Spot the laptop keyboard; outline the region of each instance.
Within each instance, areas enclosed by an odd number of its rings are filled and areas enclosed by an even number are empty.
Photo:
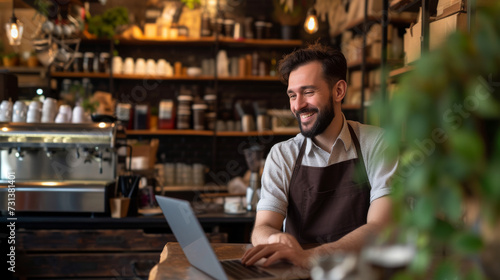
[[[226,260],[224,261],[220,261],[226,273],[233,278],[238,279],[254,279],[271,277],[274,276],[267,272],[262,270],[255,266],[246,266],[242,264],[240,260]]]

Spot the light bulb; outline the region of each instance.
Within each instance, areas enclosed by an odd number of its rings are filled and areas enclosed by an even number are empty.
[[[11,24],[10,35],[13,39],[17,39],[19,34],[18,27],[17,29],[17,24]]]
[[[304,29],[305,29],[307,33],[312,34],[318,31],[319,25],[315,10],[312,8],[308,11],[306,19],[304,23]]]
[[[16,46],[21,44],[21,40],[23,33],[23,24],[13,15],[9,22],[5,24],[5,28],[6,32],[9,42],[10,45]]]

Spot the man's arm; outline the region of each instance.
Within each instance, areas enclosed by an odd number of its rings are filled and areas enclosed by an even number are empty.
[[[384,196],[373,201],[370,206],[367,218],[367,223],[353,231],[337,241],[325,244],[315,248],[307,250],[303,250],[293,237],[285,233],[279,233],[279,230],[272,226],[267,227],[264,221],[265,219],[261,217],[259,225],[259,229],[256,236],[255,229],[252,238],[255,247],[247,251],[241,259],[244,264],[251,265],[263,258],[268,258],[264,265],[269,265],[279,260],[285,260],[289,261],[295,265],[306,267],[310,266],[310,257],[320,255],[331,254],[336,250],[352,251],[353,250],[360,250],[369,236],[375,234],[388,224],[391,219],[391,200],[389,196]],[[274,235],[284,237],[290,236],[289,243],[281,242],[271,242],[271,245],[267,245],[265,238],[272,239]],[[261,244],[255,242],[265,240]]]
[[[261,244],[269,244],[269,237],[274,234],[281,233],[281,228],[283,224],[284,219],[283,215],[273,211],[260,210],[262,211],[257,211],[254,227],[251,238],[252,244],[255,246]]]

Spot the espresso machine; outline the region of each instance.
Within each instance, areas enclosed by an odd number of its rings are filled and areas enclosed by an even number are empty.
[[[117,159],[115,148],[116,132],[115,125],[111,123],[62,124],[58,123],[22,123],[0,122],[0,210],[5,212],[8,208],[8,197],[10,184],[14,179],[15,191],[15,212],[90,212],[94,213],[105,212],[106,200],[106,186],[115,179]]]

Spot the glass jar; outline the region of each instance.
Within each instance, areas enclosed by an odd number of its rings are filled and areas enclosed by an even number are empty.
[[[178,101],[178,110],[191,110],[191,105],[193,101],[193,97],[189,95],[179,95],[177,99]]]
[[[178,114],[177,123],[177,129],[190,129],[191,114],[191,110],[181,109],[176,113]]]
[[[193,128],[196,130],[204,130],[205,128],[205,113],[207,108],[207,104],[194,104],[192,105],[193,113]]]
[[[158,127],[160,129],[174,129],[175,125],[175,119],[174,104],[172,100],[161,100],[159,106]]]
[[[217,96],[214,94],[208,94],[204,96],[204,100],[207,106],[207,112],[215,112],[216,110]]]
[[[85,52],[83,58],[83,64],[82,68],[83,72],[93,72],[94,60],[95,55],[91,52]]]
[[[110,54],[106,52],[102,52],[99,56],[99,72],[104,73],[110,73]]]
[[[80,52],[75,52],[73,55],[73,61],[72,66],[70,69],[74,72],[82,72],[83,70],[83,54]]]

